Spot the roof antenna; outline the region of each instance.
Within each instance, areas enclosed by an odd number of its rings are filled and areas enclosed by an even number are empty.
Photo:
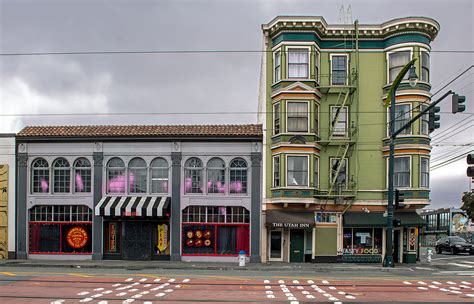
[[[340,24],[344,24],[346,20],[344,5],[342,4],[339,11],[339,16],[338,23]]]

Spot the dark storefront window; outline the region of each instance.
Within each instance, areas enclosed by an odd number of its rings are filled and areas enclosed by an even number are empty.
[[[90,254],[92,251],[92,210],[86,206],[77,206],[63,205],[53,206],[39,205],[34,207],[30,210],[29,233],[29,252],[34,253],[77,254]]]
[[[366,255],[382,254],[382,228],[344,228],[343,235],[343,254]]]

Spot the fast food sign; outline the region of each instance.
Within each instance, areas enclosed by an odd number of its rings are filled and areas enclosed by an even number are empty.
[[[72,247],[76,249],[78,249],[82,248],[87,244],[89,237],[87,232],[84,228],[77,226],[69,229],[66,236],[68,244]]]

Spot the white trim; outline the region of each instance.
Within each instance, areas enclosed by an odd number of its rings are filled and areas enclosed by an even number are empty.
[[[412,156],[411,154],[409,155],[395,155],[394,158],[394,176],[395,174],[395,159],[398,158],[409,158],[409,186],[407,187],[396,187],[395,184],[395,180],[394,183],[394,189],[412,189],[412,164]],[[386,187],[388,190],[388,184],[389,164],[389,159],[387,156],[386,161]],[[427,189],[422,189],[425,190]]]
[[[272,47],[272,52],[281,47],[294,45],[297,46],[314,46],[319,50],[321,50],[320,46],[315,42],[307,41],[288,41],[282,40],[284,41],[281,41],[277,44]]]
[[[309,173],[310,169],[309,162],[309,154],[305,153],[304,155],[296,153],[292,153],[288,154],[285,154],[285,185],[286,187],[299,188],[297,189],[304,188],[308,188],[309,186]],[[307,184],[305,185],[288,185],[288,156],[293,157],[306,157],[307,167]]]
[[[282,186],[281,176],[281,156],[280,154],[278,155],[272,155],[272,168],[271,172],[272,184],[272,188],[278,188]],[[275,177],[274,179],[275,173],[274,171],[275,167],[275,159],[278,158],[279,177],[279,184],[277,187],[275,184]]]
[[[313,61],[312,59],[311,61],[311,46],[308,46],[307,43],[305,45],[297,46],[289,45],[285,45],[285,53],[287,54],[286,59],[286,75],[285,79],[293,81],[302,80],[310,80],[310,66]],[[307,74],[307,78],[301,78],[291,77],[290,79],[289,72],[289,57],[290,49],[306,49],[308,52]]]
[[[420,61],[419,81],[424,82],[430,84],[431,76],[431,54],[430,50],[426,49],[427,48],[420,47],[419,55]],[[424,79],[422,79],[423,71],[423,58],[422,53],[426,53],[428,55],[430,63],[429,61],[429,64],[430,66],[428,70],[428,81],[427,81]]]
[[[391,107],[390,104],[387,108],[387,112],[386,116],[387,116],[386,130],[386,134],[387,138],[390,138],[390,109]],[[408,111],[409,116],[408,121],[411,120],[412,116],[412,109],[413,107],[412,102],[409,101],[405,102],[395,103],[395,108],[398,106],[408,105],[409,107],[409,113]],[[414,127],[410,126],[410,132],[408,133],[400,133],[397,137],[411,136],[413,132],[413,128]],[[395,121],[397,117],[397,116],[396,112],[395,115]]]
[[[349,55],[346,53],[342,53],[345,51],[343,50],[342,49],[340,53],[333,53],[329,54],[330,65],[330,69],[329,78],[330,76],[329,82],[331,86],[343,86],[348,84],[349,72]],[[336,56],[337,57],[338,56],[340,57],[345,56],[346,58],[346,75],[345,84],[342,85],[338,84],[333,84],[332,81],[332,66],[333,62],[332,58]]]
[[[309,100],[296,100],[288,99],[290,100],[285,100],[285,128],[286,134],[294,134],[301,135],[303,134],[309,135],[313,134],[309,132],[310,130],[310,107]],[[308,130],[299,132],[297,131],[288,131],[288,104],[291,103],[306,103],[307,105],[307,129]],[[281,112],[281,108],[280,106],[280,110]]]
[[[315,82],[319,84],[320,82],[321,64],[321,53],[319,49],[315,47],[315,51],[313,55],[313,67],[315,70],[317,66],[318,70],[316,74],[316,70],[315,73],[314,78]],[[316,60],[316,54],[318,58],[318,60]]]
[[[392,51],[392,50],[400,48],[407,48],[411,47],[416,46],[427,48],[429,48],[431,51],[431,46],[423,43],[417,42],[403,42],[405,43],[395,44],[390,46],[383,49],[384,52]]]
[[[277,82],[282,80],[282,54],[281,49],[276,49],[278,50],[273,51],[272,77],[272,83],[274,84]],[[275,59],[278,52],[279,54],[280,63],[279,68],[280,66],[279,78],[277,81],[275,78],[275,70],[276,68],[275,63]]]
[[[420,155],[419,160],[419,188],[426,189],[430,189],[430,157]],[[428,179],[428,185],[426,186],[422,186],[422,160],[423,158],[427,159],[428,163],[427,167]]]
[[[315,101],[313,104],[314,111],[313,112],[313,122],[315,123],[314,130],[312,131],[316,131],[317,129],[317,132],[313,132],[316,136],[320,137],[320,118],[321,120],[320,113],[320,105],[319,103]],[[315,119],[317,116],[317,126]]]
[[[270,229],[272,230],[268,230],[268,261],[283,261],[284,253],[283,255],[284,251],[283,245],[284,243],[284,234],[283,236],[284,231],[281,229]],[[280,234],[281,241],[280,250],[280,254],[281,252],[280,258],[271,258],[271,233],[273,232],[279,232]]]
[[[413,54],[414,52],[413,47],[397,47],[399,48],[394,48],[394,49],[390,51],[386,51],[386,84],[388,85],[392,83],[392,81],[390,81],[390,61],[389,56],[394,53],[406,51],[410,51],[410,55],[409,60],[412,60],[413,58]]]
[[[279,102],[277,102],[272,105],[272,134],[273,136],[278,135],[282,133],[282,129],[281,108],[281,103]],[[276,112],[275,109],[277,105],[279,109],[278,113],[279,117],[279,131],[280,132],[276,133],[275,122],[275,117],[276,119],[275,112]]]

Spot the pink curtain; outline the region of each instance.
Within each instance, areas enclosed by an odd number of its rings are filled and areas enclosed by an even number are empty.
[[[249,226],[247,225],[237,226],[237,235],[236,239],[237,243],[236,249],[236,253],[238,253],[242,250],[244,250],[248,255],[249,253]]]

